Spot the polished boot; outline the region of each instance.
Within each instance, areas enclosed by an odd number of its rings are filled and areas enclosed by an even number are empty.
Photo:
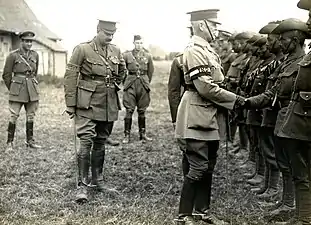
[[[139,130],[140,140],[145,141],[152,141],[152,139],[147,136],[146,133],[146,118],[144,117],[138,117],[138,122]]]
[[[34,124],[33,121],[27,121],[26,124],[26,146],[34,149],[38,149],[42,147],[36,143],[33,137],[33,128]]]
[[[264,180],[264,184],[261,186],[255,187],[251,189],[251,192],[256,193],[254,194],[260,195],[262,194],[268,189],[270,177],[271,174],[270,173],[269,165],[267,164],[266,163],[265,173]]]
[[[193,180],[187,177],[184,178],[183,186],[181,192],[181,194],[179,206],[179,217],[181,218],[187,216],[191,216],[193,211],[195,198],[196,185],[196,181]]]
[[[260,185],[264,180],[265,168],[265,164],[264,159],[262,154],[258,153],[258,167],[257,174],[252,178],[248,180],[247,179],[247,183],[254,186],[255,185]]]
[[[84,158],[78,157],[78,170],[79,174],[78,181],[78,186],[76,194],[76,199],[74,200],[78,203],[85,203],[88,199],[88,192],[87,187],[89,183],[88,177],[89,167],[89,158],[87,157]]]
[[[209,173],[206,172],[200,181],[196,182],[196,193],[194,205],[194,209],[196,213],[204,212],[208,210],[210,207],[211,198],[212,182],[213,174],[209,172]]]
[[[270,164],[269,169],[269,174],[270,174],[268,182],[268,186],[265,192],[259,195],[258,194],[259,199],[266,201],[272,201],[277,196],[278,192],[278,185],[280,176],[280,172],[279,172],[278,168],[273,168]]]
[[[292,175],[291,177],[288,173],[282,173],[283,185],[282,204],[276,209],[272,211],[271,212],[268,216],[270,220],[278,220],[285,221],[289,219],[295,215],[295,208],[294,203],[295,199],[294,186],[292,179]]]
[[[8,151],[12,151],[13,149],[13,143],[15,134],[16,124],[15,124],[11,122],[9,122],[7,131],[8,131],[7,141],[7,145],[6,150]]]
[[[132,123],[132,119],[130,118],[125,118],[124,121],[124,138],[122,142],[122,143],[126,144],[130,143],[130,135]]]
[[[91,186],[96,188],[96,190],[101,191],[103,191],[104,187],[103,167],[104,163],[105,153],[105,147],[106,146],[102,145],[97,146],[95,145],[91,154],[91,171],[92,175]]]

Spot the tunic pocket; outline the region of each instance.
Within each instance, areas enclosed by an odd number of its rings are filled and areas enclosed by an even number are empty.
[[[215,130],[219,129],[216,116],[217,112],[217,110],[211,102],[205,101],[199,96],[193,96],[194,98],[192,99],[188,108],[189,112],[188,113],[187,128],[191,129],[202,130]]]
[[[303,109],[304,108],[309,108],[310,110],[311,106],[311,92],[307,92],[301,91],[299,93],[299,101]]]
[[[23,84],[24,78],[17,77],[13,77],[10,87],[10,95],[18,96],[20,94],[21,88]]]
[[[93,93],[95,92],[96,88],[96,84],[88,82],[84,80],[79,80],[78,84],[77,97],[77,108],[82,109],[89,109]]]

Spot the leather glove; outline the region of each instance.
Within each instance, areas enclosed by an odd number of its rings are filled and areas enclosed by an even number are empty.
[[[235,102],[234,108],[240,108],[244,107],[246,99],[247,98],[245,98],[242,96],[237,95],[237,98]]]
[[[68,114],[70,119],[73,119],[75,115],[76,111],[76,108],[74,107],[67,107],[66,110],[67,115]]]

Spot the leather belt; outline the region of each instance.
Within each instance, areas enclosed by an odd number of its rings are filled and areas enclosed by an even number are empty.
[[[107,84],[113,84],[115,80],[112,76],[108,75],[110,76],[106,76],[92,75],[82,75],[82,79],[88,81],[102,81],[106,83]]]

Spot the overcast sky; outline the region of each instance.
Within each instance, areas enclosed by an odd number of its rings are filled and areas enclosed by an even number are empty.
[[[132,49],[133,34],[141,34],[145,39],[146,47],[149,43],[161,46],[165,51],[179,51],[183,50],[188,40],[189,35],[186,27],[189,25],[189,16],[185,12],[201,9],[207,9],[216,8],[220,9],[218,17],[222,24],[221,27],[232,32],[237,31],[248,30],[257,31],[269,21],[290,18],[296,18],[306,21],[308,17],[308,12],[297,8],[297,4],[298,0],[227,0],[198,0],[184,1],[162,0],[63,0],[26,0],[26,1],[40,20],[55,33],[63,39],[63,46],[68,50],[70,55],[74,46],[80,43],[91,39],[96,33],[97,18],[119,21],[117,33],[115,35],[114,42],[120,46],[123,50]]]

